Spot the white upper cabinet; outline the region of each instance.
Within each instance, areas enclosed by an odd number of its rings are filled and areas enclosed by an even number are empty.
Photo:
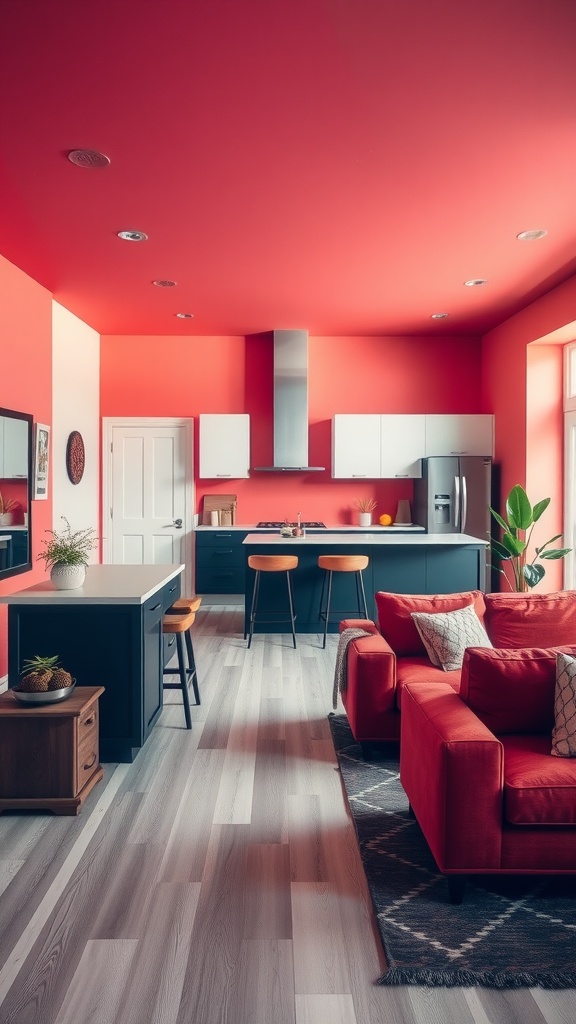
[[[406,415],[385,414],[380,417],[381,437],[381,458],[380,477],[385,478],[418,478],[422,476],[422,467],[421,460],[425,447],[425,418],[424,414]]]
[[[425,443],[425,415],[342,414],[333,416],[332,456],[332,478],[360,478],[412,478],[421,476],[421,464]]]
[[[332,478],[380,478],[381,454],[380,447],[381,443],[380,414],[340,414],[333,417],[332,426]]]
[[[27,478],[28,474],[28,421],[9,417],[1,417],[0,422],[0,477],[7,478]]]
[[[250,450],[250,419],[248,414],[199,414],[199,478],[247,478],[249,474]]]
[[[493,415],[471,414],[440,414],[434,415],[426,414],[426,433],[425,456],[462,455],[494,456],[494,419]]]

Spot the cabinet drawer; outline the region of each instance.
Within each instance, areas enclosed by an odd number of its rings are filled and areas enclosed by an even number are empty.
[[[181,596],[181,573],[175,579],[171,580],[168,584],[163,587],[161,594],[163,613],[173,604],[173,602]]]
[[[72,795],[76,795],[99,767],[99,744],[97,715],[93,717],[92,723],[83,726],[79,725],[79,729],[76,770],[75,789]],[[85,727],[86,731],[82,731]]]
[[[201,593],[228,593],[235,594],[244,592],[245,571],[243,566],[230,568],[212,569],[197,567],[196,578],[196,592]]]
[[[164,607],[164,596],[162,591],[158,591],[150,598],[146,601],[142,607],[143,620],[146,628],[146,625],[162,618]],[[172,599],[169,600],[171,604]]]
[[[244,566],[246,561],[245,549],[241,546],[220,546],[218,547],[201,547],[197,553],[197,565],[201,567],[212,568],[217,570],[221,568],[240,568]]]
[[[207,547],[240,547],[247,535],[247,531],[222,529],[220,530],[212,530],[204,532],[196,532],[196,544],[197,550]]]

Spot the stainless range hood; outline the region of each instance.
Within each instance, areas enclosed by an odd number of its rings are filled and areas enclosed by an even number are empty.
[[[273,332],[274,362],[273,387],[274,393],[274,465],[254,467],[255,471],[278,472],[313,472],[324,471],[324,467],[308,466],[308,332],[303,330],[279,330]]]

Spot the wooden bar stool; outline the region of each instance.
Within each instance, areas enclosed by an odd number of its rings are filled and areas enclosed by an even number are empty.
[[[319,617],[325,621],[324,637],[322,645],[325,649],[329,621],[332,585],[332,577],[334,572],[355,572],[357,604],[359,616],[364,614],[364,618],[368,619],[368,614],[362,572],[369,565],[369,557],[364,555],[323,555],[318,557],[318,565],[324,572],[320,602]],[[327,595],[326,606],[324,609],[324,596],[327,584]],[[361,608],[361,598],[363,607]],[[338,613],[341,618],[342,613]]]
[[[162,622],[162,634],[174,634],[176,640],[178,663],[179,683],[171,682],[163,682],[163,689],[181,689],[187,730],[192,728],[188,688],[190,679],[193,686],[196,705],[200,705],[201,701],[198,685],[196,667],[191,635],[191,628],[195,620],[196,615],[195,611],[183,611],[171,615],[171,608],[164,616]],[[163,675],[170,675],[175,674],[172,668],[163,668]],[[183,635],[186,645],[187,665],[184,652]]]
[[[293,596],[290,572],[298,566],[298,556],[270,555],[250,555],[248,559],[248,565],[255,570],[255,575],[250,616],[250,624],[248,640],[248,648],[250,648],[256,619],[260,585],[260,572],[286,572],[288,597],[294,649],[296,647],[295,618]],[[278,618],[284,614],[280,611],[270,612],[270,617],[259,616],[258,621],[263,622],[277,622],[288,621],[288,618]]]
[[[193,597],[181,597],[175,600],[171,606],[167,610],[166,614],[181,614],[184,612],[197,612],[202,602],[202,596],[195,596]]]

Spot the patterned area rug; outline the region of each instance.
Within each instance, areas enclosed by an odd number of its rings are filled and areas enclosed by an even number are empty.
[[[576,879],[570,877],[545,879],[539,876],[469,876],[462,905],[449,904],[447,880],[440,874],[416,821],[408,815],[408,802],[399,781],[398,748],[384,744],[372,763],[363,762],[359,745],[355,743],[344,716],[328,716],[338,760],[357,834],[362,858],[388,965],[380,984],[414,984],[434,986],[480,986],[496,988],[540,987],[547,988],[576,987]]]

